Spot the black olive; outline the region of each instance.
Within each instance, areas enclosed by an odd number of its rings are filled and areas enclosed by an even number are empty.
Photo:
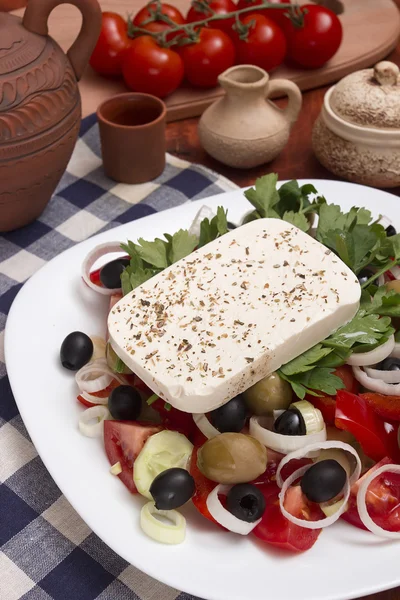
[[[158,510],[170,510],[175,509],[185,504],[193,495],[195,491],[195,481],[188,471],[182,468],[170,468],[160,473],[153,481],[150,487],[150,493],[155,501],[155,505]]]
[[[318,503],[327,502],[336,497],[342,490],[346,482],[347,476],[345,469],[334,459],[328,459],[316,463],[308,469],[301,479],[301,489],[303,493],[310,501]]]
[[[227,496],[227,510],[239,519],[246,522],[252,523],[261,518],[265,510],[266,503],[263,495],[256,485],[247,483],[235,484],[228,493]]]
[[[61,362],[64,368],[74,371],[77,371],[90,361],[93,354],[93,343],[89,336],[82,332],[76,331],[69,334],[62,343],[60,350],[60,356]]]
[[[359,281],[360,285],[362,285],[368,281],[374,274],[374,272],[366,268],[361,270],[357,276],[357,277]],[[378,286],[378,282],[376,278],[375,280],[371,282],[373,284]]]
[[[395,371],[400,370],[400,359],[392,357],[388,357],[379,365],[379,369],[385,371]]]
[[[386,229],[386,233],[387,237],[391,237],[397,234],[397,232],[394,226],[393,225],[389,225]]]
[[[108,401],[108,408],[113,418],[119,420],[136,420],[141,412],[141,398],[139,392],[134,388],[128,385],[120,385],[111,391]]]
[[[292,436],[297,435],[306,435],[306,427],[304,419],[300,411],[295,408],[293,409],[289,409],[283,412],[275,421],[273,427],[274,431],[279,434]]]
[[[247,407],[242,395],[238,395],[219,408],[209,413],[209,420],[216,429],[222,433],[229,432],[240,432],[243,428],[245,424],[247,416]]]
[[[125,268],[130,264],[130,260],[126,258],[118,258],[104,265],[101,269],[99,275],[100,280],[105,287],[109,289],[120,288],[121,286],[121,275]]]

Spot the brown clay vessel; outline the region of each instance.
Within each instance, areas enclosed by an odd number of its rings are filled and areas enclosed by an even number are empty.
[[[103,165],[106,174],[117,182],[129,184],[138,184],[147,182],[155,179],[162,173],[165,167],[166,142],[165,138],[166,106],[162,100],[149,94],[133,93],[125,93],[116,95],[105,101],[98,107],[97,114],[99,123]]]
[[[78,135],[81,116],[81,102],[77,83],[83,72],[95,45],[101,28],[101,10],[97,0],[68,0],[81,11],[83,18],[82,27],[77,39],[66,55],[48,34],[47,21],[50,12],[64,0],[30,0],[22,20],[15,16],[0,12],[0,231],[4,232],[23,226],[39,216],[49,201],[69,161]]]

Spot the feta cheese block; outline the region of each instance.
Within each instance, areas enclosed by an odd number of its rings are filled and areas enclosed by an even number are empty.
[[[359,306],[361,288],[355,274],[333,253],[306,233],[279,219],[258,219],[228,233],[172,265],[122,298],[109,313],[108,325],[111,344],[118,356],[158,395],[180,410],[193,413],[207,412],[218,407],[325,338],[353,318]]]

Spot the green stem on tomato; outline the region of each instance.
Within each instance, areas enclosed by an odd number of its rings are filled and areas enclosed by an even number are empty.
[[[400,260],[394,260],[389,263],[386,263],[382,268],[377,271],[363,284],[361,286],[362,289],[366,289],[371,283],[381,275],[393,267],[398,265],[400,262]]]
[[[255,7],[252,3],[252,5],[242,9],[223,14],[214,13],[210,16],[198,21],[187,24],[177,25],[171,26],[167,31],[161,32],[154,32],[148,31],[140,27],[136,27],[130,19],[128,22],[128,36],[133,37],[137,34],[151,35],[157,42],[163,46],[167,45],[170,46],[178,43],[175,37],[172,42],[167,42],[166,35],[171,36],[171,34],[180,32],[187,35],[192,35],[194,30],[207,25],[212,22],[234,18],[250,12],[254,12]],[[256,6],[257,12],[261,9],[280,9],[278,10],[298,8],[298,5],[294,5],[289,3],[285,4],[273,4],[265,0]],[[165,15],[160,14],[158,19],[170,24],[171,20]],[[153,18],[144,22],[146,24],[156,19]],[[159,15],[154,10],[153,12],[154,16]]]

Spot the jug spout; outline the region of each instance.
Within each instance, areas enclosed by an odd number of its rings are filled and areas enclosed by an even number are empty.
[[[242,96],[245,93],[252,93],[265,96],[267,87],[268,87],[269,77],[268,73],[259,67],[252,65],[238,65],[230,68],[220,75],[218,79],[220,85],[230,95],[238,95]]]

